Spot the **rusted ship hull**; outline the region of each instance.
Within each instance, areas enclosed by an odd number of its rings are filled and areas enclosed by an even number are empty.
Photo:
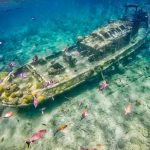
[[[40,104],[46,100],[50,100],[54,97],[71,89],[92,78],[96,76],[102,75],[105,70],[115,65],[123,59],[127,57],[139,49],[142,45],[146,43],[148,32],[148,28],[141,26],[137,29],[134,29],[134,23],[130,21],[126,20],[118,20],[120,21],[111,22],[106,26],[98,29],[93,32],[89,35],[84,37],[79,37],[76,45],[64,51],[57,53],[51,55],[45,58],[42,58],[37,61],[29,63],[22,67],[18,69],[14,70],[5,77],[4,77],[0,86],[0,98],[2,105],[16,107],[24,107],[33,104],[32,98],[36,97]]]
[[[98,65],[94,66],[93,65],[93,69],[88,70],[82,73],[78,76],[73,78],[58,85],[57,86],[45,89],[44,88],[42,92],[40,91],[38,92],[41,92],[43,96],[44,94],[45,99],[50,99],[51,101],[51,98],[56,96],[69,90],[70,90],[75,87],[82,83],[87,81],[91,78],[98,75],[101,75],[102,72],[108,68],[114,65],[124,58],[129,56],[137,50],[143,45],[146,43],[146,35],[144,38],[136,42],[131,44],[131,45],[124,48],[120,51],[120,53],[115,54],[111,57],[105,58],[106,59],[98,63]],[[2,105],[7,106],[16,107],[17,106],[16,105],[6,103],[2,103]],[[23,104],[17,105],[18,108],[19,107],[25,107],[33,104],[31,103],[29,104]],[[68,84],[71,83],[70,85]]]

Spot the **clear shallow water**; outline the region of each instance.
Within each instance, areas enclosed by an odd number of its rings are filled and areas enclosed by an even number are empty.
[[[89,33],[99,26],[106,23],[110,19],[114,19],[120,17],[123,11],[123,5],[127,2],[114,0],[107,1],[101,0],[65,0],[47,1],[49,0],[40,1],[42,0],[33,0],[17,1],[9,0],[8,2],[0,6],[0,16],[1,20],[0,25],[0,40],[4,44],[0,45],[1,59],[0,66],[0,70],[6,69],[7,65],[10,61],[15,60],[19,66],[29,61],[34,54],[43,55],[47,55],[54,51],[58,51],[64,49],[67,45],[71,45],[75,43],[77,35],[84,35]]]
[[[18,109],[6,108],[1,110],[2,115],[3,114],[8,111],[14,111],[15,115],[8,120],[0,120],[0,149],[5,150],[9,149],[16,150],[16,149],[20,150],[27,149],[25,142],[34,133],[41,129],[46,129],[47,131],[46,135],[41,139],[33,144],[32,145],[31,149],[43,150],[75,150],[80,149],[80,146],[87,147],[96,147],[97,144],[104,144],[103,149],[113,150],[149,150],[150,146],[150,131],[149,133],[150,125],[150,102],[149,87],[150,89],[149,76],[150,71],[149,66],[149,49],[145,49],[137,58],[133,58],[131,63],[126,66],[124,74],[117,72],[113,75],[107,74],[106,79],[110,86],[107,90],[102,93],[98,91],[97,87],[100,80],[80,86],[81,87],[59,97],[53,101],[40,105],[36,110],[32,107],[25,109]],[[84,0],[80,1],[76,0],[60,1],[62,0],[52,1],[45,0],[45,1],[36,0],[32,1],[11,1],[11,4],[1,7],[0,15],[1,19],[0,30],[0,39],[3,43],[0,48],[0,55],[2,55],[0,62],[1,69],[4,69],[10,61],[14,60],[21,65],[30,60],[34,54],[47,55],[52,52],[64,49],[68,44],[71,45],[74,43],[77,36],[87,34],[100,25],[105,24],[109,18],[116,18],[120,16],[124,1],[100,1]],[[67,124],[68,126],[62,133],[58,133],[54,138],[53,133],[60,124]],[[82,111],[85,106],[88,106],[89,112],[89,116],[87,119],[80,121]],[[132,113],[128,116],[124,116],[124,107],[130,102],[132,105]],[[41,113],[40,108],[47,107],[43,116]],[[137,100],[142,100],[141,105],[137,106]],[[43,126],[42,123],[47,124],[47,126]]]

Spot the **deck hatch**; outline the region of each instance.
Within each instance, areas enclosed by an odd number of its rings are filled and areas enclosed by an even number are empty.
[[[100,33],[107,39],[110,38],[110,35],[106,32],[102,32],[104,33]]]
[[[115,29],[119,32],[120,32],[122,31],[118,28]]]
[[[125,30],[126,29],[124,25],[122,25],[118,28],[121,28],[121,30]]]
[[[104,40],[100,34],[96,33],[92,33],[91,35],[95,38],[98,39],[98,40],[103,42]]]

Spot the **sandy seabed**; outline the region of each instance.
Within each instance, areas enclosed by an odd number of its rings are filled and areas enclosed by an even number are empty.
[[[1,114],[10,111],[15,112],[15,115],[9,119],[0,119],[0,149],[5,150],[11,149],[12,150],[21,150],[28,149],[24,141],[29,138],[36,132],[41,129],[46,129],[47,133],[40,139],[32,144],[30,148],[32,150],[75,150],[80,149],[81,146],[87,148],[94,148],[106,150],[150,150],[150,92],[150,60],[148,57],[150,53],[150,49],[142,49],[140,53],[133,58],[129,57],[130,64],[129,62],[120,72],[115,72],[113,75],[107,74],[105,78],[110,86],[102,92],[97,89],[100,81],[91,83],[84,84],[72,91],[55,99],[55,101],[47,102],[46,104],[40,105],[35,110],[33,107],[24,109],[1,108]],[[54,133],[59,125],[66,124],[69,126],[63,131],[58,133],[54,137]],[[86,105],[90,115],[85,119],[81,120],[81,114]],[[124,111],[125,106],[130,103],[132,107],[131,113],[125,116]],[[40,111],[41,107],[47,107],[43,115],[42,115]],[[96,144],[101,144],[104,146],[100,148]],[[47,126],[41,125],[46,124]]]

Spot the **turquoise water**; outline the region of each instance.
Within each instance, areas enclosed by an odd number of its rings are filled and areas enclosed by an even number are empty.
[[[80,150],[80,147],[101,149],[106,150],[150,150],[150,97],[149,93],[150,87],[150,61],[149,56],[150,52],[149,45],[143,49],[134,57],[129,59],[130,62],[125,65],[123,70],[112,73],[106,74],[105,77],[110,87],[103,92],[98,91],[98,87],[100,79],[82,85],[72,91],[58,97],[53,101],[45,102],[36,109],[32,106],[28,108],[19,109],[6,107],[6,108],[1,107],[0,113],[4,114],[9,111],[16,113],[9,119],[0,119],[0,150],[23,150],[28,149],[25,141],[35,133],[41,129],[46,129],[47,133],[40,139],[32,144],[30,149],[35,150]],[[0,2],[0,42],[3,42],[0,46],[0,71],[8,70],[8,63],[14,61],[20,66],[30,61],[35,54],[42,56],[47,56],[53,52],[63,50],[66,46],[75,44],[77,35],[86,35],[98,27],[107,23],[108,20],[117,18],[121,16],[123,10],[122,5],[129,1],[123,1],[112,0],[108,1],[100,0],[57,0],[53,1],[43,0],[29,0],[19,1],[8,0]],[[55,129],[61,124],[66,124],[69,126],[63,131],[54,136]],[[86,120],[80,120],[82,111],[87,106],[90,114]],[[129,102],[132,106],[132,112],[127,116],[124,115],[124,108]],[[46,107],[43,116],[39,109]],[[96,144],[101,144],[105,146],[99,148]],[[142,5],[143,1],[134,0]]]
[[[27,62],[36,54],[45,56],[49,54],[54,51],[58,51],[64,49],[67,45],[71,45],[75,43],[77,35],[85,35],[89,33],[96,28],[102,25],[106,24],[109,19],[114,19],[122,16],[124,1],[110,0],[111,1],[97,0],[65,0],[67,1],[59,0],[53,1],[43,0],[45,1],[37,0],[32,0],[18,1],[8,0],[9,3],[4,3],[5,5],[0,4],[0,16],[1,20],[0,27],[0,40],[4,45],[0,45],[2,61],[0,63],[0,70],[5,69],[7,65],[10,61],[15,60],[19,66]]]

